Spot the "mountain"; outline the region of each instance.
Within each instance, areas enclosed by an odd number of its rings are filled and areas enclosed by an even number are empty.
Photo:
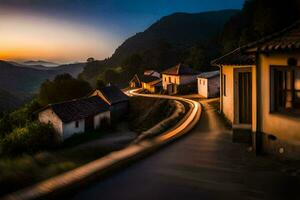
[[[172,66],[180,62],[184,62],[190,65],[197,70],[203,71],[207,70],[211,59],[220,55],[220,48],[218,43],[218,39],[222,32],[224,24],[234,15],[240,10],[223,10],[219,11],[206,12],[193,14],[185,13],[175,13],[171,15],[163,17],[144,31],[137,34],[127,39],[124,43],[119,46],[111,57],[102,61],[98,61],[98,67],[93,63],[88,63],[80,77],[88,81],[94,85],[98,79],[105,82],[109,82],[123,86],[133,74],[140,73],[146,69],[153,69],[161,71]]]
[[[39,60],[38,61],[30,60],[31,61],[26,61],[22,64],[27,65],[34,65],[32,66],[41,65],[47,67],[55,67],[59,66],[59,64],[51,62]]]
[[[56,75],[66,73],[70,73],[73,77],[77,77],[83,70],[85,63],[77,63],[73,64],[63,65],[56,67],[49,68],[44,66],[40,66],[36,68],[34,68],[18,64],[12,64],[12,62],[0,61],[0,86],[1,96],[7,96],[7,98],[2,98],[0,102],[0,107],[3,107],[3,105],[7,105],[11,103],[14,105],[19,105],[15,102],[10,100],[13,97],[18,97],[17,100],[23,101],[29,98],[33,94],[37,92],[42,82],[48,79],[53,79]]]
[[[12,110],[22,105],[23,101],[18,97],[2,89],[0,89],[0,112],[3,111],[7,111]]]

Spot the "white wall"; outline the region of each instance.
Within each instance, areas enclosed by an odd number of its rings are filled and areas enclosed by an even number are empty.
[[[166,90],[167,90],[167,85],[170,84],[180,84],[180,78],[179,76],[169,75],[164,74],[162,75],[162,79],[163,89]]]
[[[197,80],[197,76],[199,75],[184,75],[180,76],[174,75],[168,75],[164,74],[162,75],[162,79],[163,89],[166,90],[167,90],[167,85],[170,84],[174,84],[178,85],[187,84],[193,82]]]
[[[49,108],[39,113],[38,118],[40,122],[46,124],[51,123],[55,130],[59,135],[59,136],[62,140],[63,136],[63,124],[59,117],[55,114],[51,108]]]
[[[63,138],[64,140],[70,137],[76,133],[81,133],[85,132],[85,120],[83,119],[79,120],[78,121],[78,126],[76,129],[76,121],[73,121],[69,123],[64,123],[63,126]]]
[[[209,94],[208,96],[208,80],[203,78],[198,78],[198,94],[206,98],[208,98]]]

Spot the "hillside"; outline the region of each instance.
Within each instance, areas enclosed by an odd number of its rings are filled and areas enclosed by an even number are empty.
[[[4,90],[0,89],[0,112],[5,111],[7,111],[12,110],[16,108],[22,104],[22,100],[16,96]]]
[[[6,107],[3,105],[9,105],[10,103],[14,105],[17,103],[10,100],[17,96],[20,101],[27,99],[34,93],[38,91],[41,83],[47,79],[51,79],[55,77],[55,76],[59,74],[68,73],[75,77],[82,72],[85,65],[85,63],[81,63],[65,65],[62,65],[58,67],[54,67],[50,69],[46,67],[42,66],[36,67],[38,66],[23,66],[0,60],[0,86],[1,96],[7,96],[7,98],[1,98],[0,105],[0,112],[2,107]]]
[[[225,23],[234,15],[239,11],[237,10],[222,10],[216,11],[193,14],[183,13],[176,13],[162,18],[148,28],[143,32],[139,33],[128,39],[119,47],[116,50],[112,57],[98,63],[98,70],[95,64],[86,67],[81,77],[93,84],[99,79],[105,82],[111,82],[123,86],[134,73],[140,73],[145,69],[155,69],[161,71],[180,62],[185,62],[198,70],[207,70],[211,59],[219,55],[218,38],[222,31]],[[117,73],[112,72],[112,70],[117,71]],[[105,75],[106,71],[110,72]],[[117,66],[119,70],[115,70]],[[107,70],[102,70],[107,68]]]
[[[152,25],[146,30],[144,32],[138,33],[134,36],[126,40],[115,52],[110,59],[113,63],[121,61],[130,55],[141,52],[147,50],[157,48],[162,42],[167,43],[173,46],[181,46],[184,48],[192,46],[201,43],[205,43],[210,40],[217,36],[223,29],[224,24],[235,14],[239,11],[236,10],[224,10],[220,11],[216,11],[193,14],[183,13],[176,13],[162,18],[158,21]]]

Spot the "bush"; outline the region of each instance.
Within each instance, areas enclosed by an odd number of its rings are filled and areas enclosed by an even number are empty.
[[[36,122],[32,122],[22,128],[15,128],[12,133],[11,133],[5,137],[4,138],[1,143],[3,153],[8,154],[18,154],[26,152],[31,153],[42,150],[54,148],[52,147],[57,145],[57,140],[55,132],[51,124],[43,124]]]

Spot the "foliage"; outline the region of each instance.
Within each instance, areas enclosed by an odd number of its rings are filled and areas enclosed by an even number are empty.
[[[97,80],[96,84],[96,88],[99,89],[106,86],[105,82],[102,80]]]
[[[260,38],[278,31],[290,25],[296,21],[300,19],[300,0],[281,1],[267,0],[246,0],[243,7],[242,11],[233,17],[226,24],[222,36],[223,52],[227,52],[233,49],[246,43],[254,41]]]
[[[89,57],[87,60],[88,63],[94,62],[96,60],[92,57]]]
[[[5,154],[18,154],[26,152],[31,153],[42,150],[46,149],[50,149],[54,147],[57,143],[56,133],[51,124],[43,124],[36,122],[32,122],[21,128],[16,128],[9,134],[3,138],[1,142],[2,152]]]
[[[82,97],[88,94],[92,89],[88,82],[81,80],[76,79],[71,76],[72,75],[66,74],[62,74],[64,75],[57,75],[53,81],[46,80],[41,86],[40,91],[38,96],[38,100],[41,105],[47,105],[47,104],[60,102],[73,99]]]
[[[0,138],[3,137],[13,131],[14,128],[22,127],[26,125],[28,123],[36,119],[36,117],[34,114],[34,112],[41,108],[41,107],[37,100],[35,99],[32,100],[32,101],[26,104],[22,107],[10,113],[6,113],[1,119],[0,117]]]

